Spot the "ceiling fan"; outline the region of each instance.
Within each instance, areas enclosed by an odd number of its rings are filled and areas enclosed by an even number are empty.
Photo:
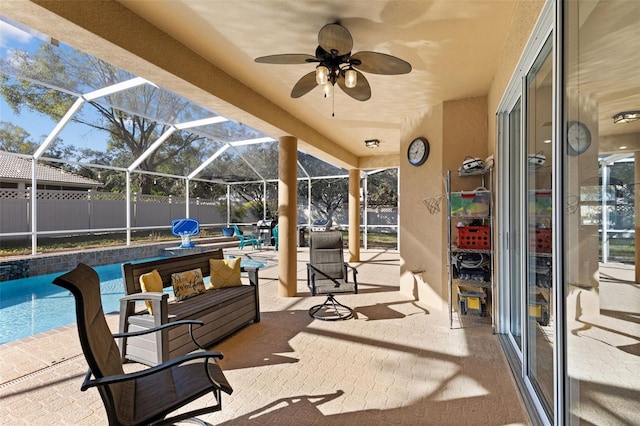
[[[363,51],[352,54],[353,40],[349,31],[340,24],[327,24],[319,31],[318,38],[319,45],[316,49],[315,56],[304,54],[283,54],[264,56],[255,59],[257,63],[280,64],[294,64],[319,63],[315,70],[305,75],[296,83],[291,92],[291,98],[298,98],[306,94],[318,85],[322,86],[325,96],[329,95],[336,83],[347,94],[358,101],[365,101],[371,98],[371,87],[362,72],[386,75],[406,74],[412,70],[411,65],[407,62],[391,55],[369,51]]]

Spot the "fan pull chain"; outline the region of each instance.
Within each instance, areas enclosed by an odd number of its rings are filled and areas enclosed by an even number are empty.
[[[335,92],[333,97],[332,95],[332,117],[335,117]]]

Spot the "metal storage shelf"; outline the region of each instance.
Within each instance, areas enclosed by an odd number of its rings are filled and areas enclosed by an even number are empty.
[[[486,299],[484,303],[490,302],[490,309],[486,309],[486,306],[480,309],[480,315],[490,315],[492,330],[495,334],[495,301],[493,261],[493,252],[491,248],[486,249],[458,248],[453,239],[454,227],[457,221],[482,221],[483,225],[493,230],[492,216],[494,211],[493,200],[493,173],[492,169],[468,173],[457,172],[457,179],[473,178],[481,180],[481,186],[486,187],[489,197],[489,213],[485,215],[452,215],[452,194],[460,194],[467,191],[452,191],[452,170],[447,171],[445,180],[447,204],[448,256],[447,260],[448,272],[448,296],[450,329],[453,327],[453,313],[454,309],[461,315],[460,301],[453,303],[454,291],[453,285],[479,289],[486,292]],[[454,279],[454,266],[452,258],[460,253],[477,253],[489,256],[489,281]],[[467,310],[466,306],[462,309]]]
[[[478,176],[484,176],[487,172],[487,170],[483,170],[476,170],[465,172],[460,171],[458,170],[457,172],[459,177]]]
[[[459,248],[454,245],[450,247],[450,252],[453,253],[463,252],[468,253],[475,253],[488,254],[490,255],[494,252],[490,249],[471,249]]]
[[[467,287],[482,288],[486,289],[491,287],[491,282],[484,282],[472,280],[467,280],[457,279],[457,284],[460,285]]]

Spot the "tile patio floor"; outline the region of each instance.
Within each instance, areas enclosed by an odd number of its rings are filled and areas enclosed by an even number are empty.
[[[247,327],[213,347],[226,355],[220,363],[234,389],[232,396],[223,395],[223,411],[200,417],[209,424],[228,425],[278,424],[282,425],[526,425],[530,423],[496,335],[492,335],[490,324],[481,321],[450,329],[447,312],[424,307],[398,292],[399,256],[397,251],[366,250],[361,253],[362,263],[357,264],[360,293],[356,295],[339,295],[338,300],[356,309],[356,318],[347,321],[329,322],[314,320],[306,313],[309,307],[322,301],[322,296],[311,297],[306,287],[305,263],[309,251],[298,249],[298,297],[282,298],[277,296],[277,268],[274,263],[260,272],[261,322]],[[0,346],[0,424],[66,425],[106,425],[106,416],[97,391],[93,389],[83,393],[79,390],[86,368],[77,339],[75,326],[71,325]],[[276,260],[277,253],[268,250],[248,251],[241,254]],[[117,325],[117,315],[107,315],[114,332]],[[191,405],[201,405],[211,401],[206,397]],[[126,370],[141,368],[136,364],[126,364]]]

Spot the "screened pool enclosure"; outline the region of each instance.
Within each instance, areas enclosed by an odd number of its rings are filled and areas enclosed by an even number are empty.
[[[12,35],[0,49],[1,107],[3,112],[0,124],[0,240],[31,238],[32,253],[37,253],[38,238],[81,234],[126,233],[126,245],[131,244],[131,233],[169,230],[172,220],[185,217],[198,219],[202,230],[213,235],[230,224],[253,225],[260,220],[277,220],[278,197],[278,141],[272,137],[174,94],[151,82],[12,22],[1,17],[3,32]],[[303,151],[298,151],[298,227],[309,227],[317,220],[330,220],[333,226],[347,229],[348,172]],[[396,242],[397,224],[397,169],[361,172],[361,225],[365,248],[368,230],[389,234]]]

